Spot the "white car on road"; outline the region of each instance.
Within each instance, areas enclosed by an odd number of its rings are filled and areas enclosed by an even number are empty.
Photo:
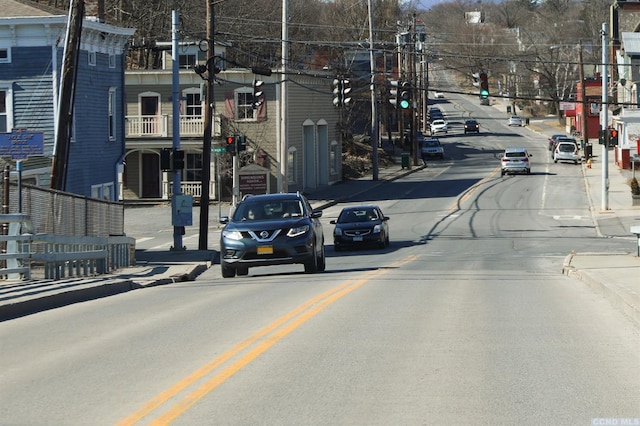
[[[439,132],[442,132],[447,133],[448,131],[448,126],[446,121],[441,119],[435,119],[431,124],[431,134],[435,134]]]
[[[523,122],[522,123],[522,118],[516,115],[514,115],[509,118],[508,123],[509,126],[522,126]]]

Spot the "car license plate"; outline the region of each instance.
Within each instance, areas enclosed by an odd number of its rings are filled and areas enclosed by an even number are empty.
[[[354,236],[353,239],[354,242],[359,242],[363,241],[363,237],[361,236]]]
[[[261,246],[257,247],[257,254],[262,255],[274,254],[273,253],[273,247],[271,246]]]

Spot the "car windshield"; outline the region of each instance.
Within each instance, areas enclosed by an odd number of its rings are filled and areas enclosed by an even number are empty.
[[[439,146],[439,142],[434,140],[427,140],[423,142],[423,146],[430,147],[437,147]]]
[[[378,218],[378,215],[375,209],[355,209],[351,210],[347,210],[342,212],[339,217],[337,223],[346,223],[365,222],[379,219]]]
[[[266,202],[257,202],[245,201],[239,205],[233,216],[233,221],[246,221],[269,220],[303,216],[303,209],[301,203],[297,200],[282,200]]]
[[[562,152],[574,152],[575,150],[575,145],[568,143],[561,143],[563,144],[559,144],[558,149]]]

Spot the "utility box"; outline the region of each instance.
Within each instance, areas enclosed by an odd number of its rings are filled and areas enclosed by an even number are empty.
[[[172,226],[192,226],[192,216],[193,200],[193,196],[189,195],[173,195],[172,204]]]

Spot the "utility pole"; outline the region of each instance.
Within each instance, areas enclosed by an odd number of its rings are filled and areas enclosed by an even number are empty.
[[[207,77],[205,80],[205,107],[204,128],[202,158],[201,183],[200,211],[199,228],[199,241],[198,246],[199,250],[208,250],[208,243],[209,206],[210,202],[209,191],[211,176],[210,171],[214,101],[214,86],[213,82],[215,75],[215,59],[214,30],[214,4],[213,0],[208,0],[206,12],[207,16]],[[218,202],[221,203],[221,195],[218,191]]]
[[[82,22],[84,14],[84,0],[72,0],[65,44],[63,65],[59,93],[59,104],[57,122],[57,131],[55,141],[50,187],[57,190],[65,190],[68,165],[72,119],[77,71],[77,66],[82,28]]]
[[[372,0],[368,0],[369,18],[370,59],[371,79],[371,135],[372,157],[372,180],[377,181],[378,179],[378,158],[379,136],[379,131],[377,111],[376,86],[376,65],[374,53],[373,28],[373,11]]]
[[[411,95],[411,105],[409,106],[410,118],[411,146],[414,166],[418,166],[418,147],[416,133],[416,110],[415,106],[416,102],[415,54],[416,24],[416,14],[414,11],[412,18],[410,37],[409,56],[409,75]]]
[[[173,116],[172,125],[173,170],[172,193],[171,200],[172,208],[173,238],[174,244],[171,250],[178,251],[184,250],[182,236],[184,232],[184,225],[178,223],[178,219],[176,215],[178,200],[182,194],[181,181],[182,168],[177,167],[176,158],[179,152],[183,153],[180,149],[180,101],[179,78],[179,13],[175,9],[172,13],[172,112]]]
[[[601,119],[601,126],[604,131],[607,132],[608,120],[608,24],[603,23],[601,32],[602,38],[602,59],[603,69],[601,74],[602,76],[602,96]],[[608,138],[605,136],[605,142],[602,146],[602,201],[601,210],[609,210],[608,197],[608,189],[609,185],[608,172]]]
[[[586,146],[589,142],[588,127],[588,103],[586,97],[586,84],[584,74],[583,51],[583,46],[580,40],[579,51],[579,77],[581,84],[581,97],[582,107],[581,122],[582,144],[582,150],[584,154],[586,151]]]

